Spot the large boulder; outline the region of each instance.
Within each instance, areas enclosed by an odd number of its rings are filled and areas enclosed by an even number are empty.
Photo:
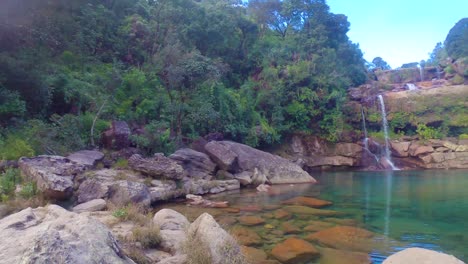
[[[94,171],[86,173],[85,180],[80,185],[77,192],[78,203],[84,203],[96,199],[107,199],[117,205],[124,205],[130,203],[136,203],[144,207],[150,206],[152,200],[149,188],[131,171],[107,169],[102,170]]]
[[[74,183],[75,177],[85,171],[85,166],[72,161],[64,157],[58,156],[37,156],[39,157],[27,158],[21,158],[19,161],[19,166],[23,175],[27,178],[36,182],[39,190],[47,197],[52,199],[63,200],[70,198],[73,194]]]
[[[84,203],[90,201],[94,199],[105,199],[109,198],[109,194],[110,186],[114,184],[119,180],[132,178],[132,173],[128,171],[121,170],[107,169],[101,169],[103,170],[91,171],[86,173],[82,183],[79,185],[77,193],[78,203]]]
[[[179,213],[173,210],[169,209],[162,209],[155,214],[153,218],[153,223],[160,228],[160,232],[162,241],[160,246],[167,251],[174,253],[181,253],[184,242],[185,244],[187,233],[186,235],[186,231],[190,224],[186,217]]]
[[[95,165],[96,163],[104,158],[104,154],[102,152],[94,150],[82,150],[77,152],[70,154],[67,158],[72,161],[85,166],[87,167],[91,167]]]
[[[187,173],[187,177],[194,179],[202,179],[209,180],[213,178],[216,166],[205,153],[200,152],[187,148],[183,148],[185,149],[180,149],[168,157],[176,161],[184,168]]]
[[[420,248],[410,248],[403,250],[392,255],[387,258],[382,264],[423,264],[421,263],[428,264],[464,264],[464,262],[458,259],[453,256],[431,250]]]
[[[156,154],[150,158],[143,158],[140,154],[132,155],[128,161],[129,166],[133,169],[155,178],[174,180],[180,180],[186,176],[186,173],[181,165],[180,165],[175,161],[160,154]]]
[[[257,170],[257,174],[264,175],[267,181],[273,184],[292,183],[317,182],[313,178],[299,166],[285,159],[275,155],[255,149],[246,145],[238,143],[226,141],[211,141],[205,145],[205,149],[208,154],[217,164],[222,169],[230,172],[237,173],[245,171],[249,171],[253,173]]]
[[[0,240],[0,263],[76,263],[81,264],[94,263],[135,263],[125,256],[118,243],[106,226],[93,218],[70,212],[56,205],[49,205],[35,209],[28,208],[0,220],[0,237],[5,238]]]
[[[216,264],[225,264],[227,259],[231,259],[242,255],[240,247],[236,242],[234,238],[222,228],[219,225],[209,213],[203,213],[191,224],[188,230],[188,236],[192,238],[192,241],[198,241],[204,244],[210,252],[211,258],[211,263]]]
[[[144,207],[149,207],[151,203],[151,196],[148,187],[143,183],[125,180],[120,180],[111,185],[109,189],[109,199],[113,204],[120,205],[126,205],[130,203],[134,204],[138,204]]]

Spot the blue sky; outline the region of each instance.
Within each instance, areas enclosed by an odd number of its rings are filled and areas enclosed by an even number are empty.
[[[326,0],[333,13],[346,14],[351,25],[348,36],[355,43],[359,43],[360,47],[364,54],[364,58],[369,61],[378,56],[382,57],[386,61],[394,68],[398,67],[407,62],[418,62],[429,57],[428,53],[432,51],[436,44],[444,41],[450,29],[461,19],[468,16],[468,0]]]

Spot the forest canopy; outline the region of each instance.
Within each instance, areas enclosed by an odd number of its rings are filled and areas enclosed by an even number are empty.
[[[338,140],[344,125],[342,108],[347,88],[366,82],[365,62],[359,47],[348,39],[349,23],[345,15],[331,13],[325,0],[252,0],[247,4],[231,0],[76,0],[72,1],[2,0],[0,11],[0,122],[3,127],[1,140],[21,135],[35,152],[61,153],[90,145],[109,124],[113,120],[125,120],[132,128],[146,131],[133,139],[134,143],[150,151],[180,144],[184,138],[192,139],[212,133],[221,133],[227,138],[255,146],[276,143],[292,132],[317,133],[330,140]],[[95,134],[89,133],[93,121],[97,121]],[[38,135],[44,135],[39,139],[33,139]]]

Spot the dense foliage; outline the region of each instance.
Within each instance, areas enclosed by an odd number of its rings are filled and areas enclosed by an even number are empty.
[[[338,140],[343,127],[342,106],[347,88],[366,82],[366,73],[361,51],[357,45],[350,42],[346,34],[349,28],[346,16],[331,13],[325,0],[253,0],[246,5],[234,0],[116,0],[108,1],[86,0],[60,1],[8,0],[1,3],[0,22],[0,123],[4,128],[0,137],[0,147],[8,148],[7,139],[16,135],[15,144],[29,143],[20,150],[26,153],[60,153],[90,145],[108,125],[111,120],[125,120],[135,129],[145,129],[152,132],[134,137],[135,143],[154,151],[159,147],[180,143],[183,138],[194,138],[216,132],[235,140],[253,145],[268,144],[278,141],[288,133],[294,131],[319,134],[331,140]],[[96,116],[98,121],[93,136],[89,131]]]

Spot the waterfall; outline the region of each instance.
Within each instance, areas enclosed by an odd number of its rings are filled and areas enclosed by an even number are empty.
[[[409,91],[418,90],[417,86],[416,85],[411,83],[407,83],[406,86]]]
[[[420,74],[420,81],[423,82],[424,80],[424,69],[423,65],[419,64],[418,66]]]
[[[385,145],[384,152],[385,158],[392,170],[398,170],[398,168],[394,166],[393,162],[391,160],[389,145],[388,126],[388,122],[387,122],[385,106],[384,101],[382,95],[378,95],[379,103],[380,101],[381,111],[382,121],[382,125],[384,132]]]
[[[362,124],[364,133],[363,146],[364,144],[364,150],[376,160],[376,162],[379,162],[379,158],[374,154],[370,151],[369,146],[369,141],[368,134],[366,126],[365,116],[363,108],[361,107]]]
[[[436,66],[437,79],[440,80],[441,78],[441,70],[439,66]]]

